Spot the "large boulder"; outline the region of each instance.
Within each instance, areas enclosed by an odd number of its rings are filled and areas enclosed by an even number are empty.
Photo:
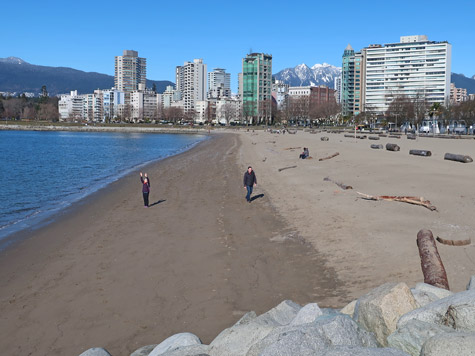
[[[451,332],[453,333],[446,333],[437,335],[431,338],[424,344],[420,356],[445,356],[449,355],[464,356],[475,356],[475,333]]]
[[[402,351],[396,349],[390,348],[369,348],[353,346],[339,346],[328,349],[324,349],[324,353],[318,355],[331,356],[409,356],[408,354]]]
[[[387,338],[389,347],[395,348],[403,351],[413,356],[419,356],[423,345],[427,340],[436,335],[448,332],[453,332],[453,329],[443,326],[430,324],[417,320],[411,320],[402,327],[398,329]]]
[[[201,345],[201,340],[195,335],[191,333],[180,333],[171,336],[163,341],[163,342],[157,345],[148,356],[156,356],[164,354],[166,352],[176,350],[176,349],[188,346]]]
[[[322,311],[319,307],[317,303],[310,303],[301,308],[298,312],[294,319],[291,321],[290,325],[301,325],[309,323],[316,321],[317,318],[323,315]]]
[[[314,322],[301,325],[289,325],[276,328],[266,337],[252,346],[246,356],[283,355],[311,355],[317,353],[326,348],[337,345],[346,345],[366,347],[377,347],[378,345],[374,335],[360,327],[347,315],[340,314],[335,316],[324,316],[319,318]]]
[[[108,351],[107,351],[103,348],[91,348],[78,355],[81,356],[111,356]]]
[[[387,346],[387,337],[396,330],[397,321],[403,315],[415,309],[417,306],[416,302],[408,286],[404,283],[387,283],[376,288],[358,300],[355,308],[354,319],[361,325],[368,330],[374,333],[378,342],[383,346]]]
[[[448,297],[438,300],[418,309],[409,312],[401,317],[397,324],[397,328],[401,328],[411,320],[415,319],[429,323],[451,327],[459,331],[467,331],[471,332],[475,331],[475,289],[471,290],[460,292]]]
[[[423,283],[418,283],[414,289],[410,289],[418,305],[418,307],[422,307],[435,301],[449,296],[454,294],[454,293],[445,289],[436,287],[429,284]]]
[[[172,350],[174,351],[169,351],[162,354],[159,356],[209,356],[209,346],[205,345],[195,345],[191,346],[182,347]]]
[[[158,344],[153,344],[155,345],[150,345],[144,346],[134,351],[130,356],[148,356],[153,350],[157,345]]]
[[[277,306],[269,311],[257,317],[249,313],[244,316],[234,325],[230,328],[224,330],[210,343],[209,354],[212,356],[219,356],[223,355],[232,356],[238,356],[245,355],[253,345],[263,339],[275,328],[289,324],[296,316],[301,308],[299,305],[291,301],[285,300]]]

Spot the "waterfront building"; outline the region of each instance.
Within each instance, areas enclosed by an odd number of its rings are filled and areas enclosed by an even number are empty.
[[[270,124],[272,117],[271,108],[272,98],[271,94],[272,86],[272,55],[261,53],[250,53],[242,61],[242,104],[243,116],[247,122],[253,124],[265,122]]]
[[[341,102],[342,79],[341,75],[334,78],[335,100],[339,105]]]
[[[289,87],[288,90],[288,98],[289,112],[292,120],[310,120],[312,115],[315,117],[318,111],[318,107],[327,103],[335,101],[335,90],[323,85],[317,87],[311,86]]]
[[[364,110],[364,96],[365,88],[364,84],[365,72],[365,51],[357,52],[356,53],[349,43],[344,51],[342,64],[341,85],[341,94],[342,114],[345,116],[355,116]]]
[[[83,120],[84,116],[84,98],[78,94],[77,90],[75,90],[70,92],[70,94],[64,94],[60,95],[60,99],[58,103],[59,119],[62,121],[79,121]]]
[[[130,95],[133,91],[138,90],[139,84],[146,85],[146,58],[139,57],[137,51],[129,50],[124,50],[122,56],[115,56],[115,74],[114,83],[116,89],[125,93],[126,104],[129,104]]]
[[[285,105],[288,99],[289,95],[289,85],[279,80],[273,80],[272,85],[272,96],[276,103],[277,109],[281,109],[286,106]]]
[[[131,92],[131,100],[130,100],[132,119],[135,120],[143,120],[145,119],[154,120],[158,119],[159,100],[158,94],[151,90],[145,88],[145,85],[140,84],[139,90]]]
[[[450,85],[450,103],[453,104],[459,104],[464,101],[468,101],[467,89],[463,88],[457,88],[452,82]]]
[[[202,101],[206,99],[206,91],[207,65],[203,63],[203,59],[194,59],[193,62],[185,62],[183,66],[176,66],[176,72],[177,90],[180,94],[184,104],[184,108],[185,112],[191,112],[196,109],[195,105],[197,101]]]
[[[216,68],[212,70],[214,71],[208,73],[208,94],[207,96],[210,100],[211,98],[220,99],[224,97],[231,97],[231,89],[230,85],[231,81],[231,77],[230,73],[226,73],[225,69],[220,68]]]
[[[451,45],[445,41],[441,42],[431,41],[424,34],[414,36],[402,36],[399,43],[391,43],[383,45],[371,46],[365,49],[366,54],[365,93],[365,104],[367,108],[377,115],[385,114],[390,104],[396,97],[423,98],[429,106],[435,103],[447,105],[450,93],[451,61]]]

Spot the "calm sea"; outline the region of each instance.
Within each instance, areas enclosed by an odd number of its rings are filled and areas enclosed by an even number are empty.
[[[34,131],[0,131],[0,249],[5,247],[5,237],[17,231],[38,226],[46,219],[52,217],[55,213],[125,175],[152,161],[158,160],[185,151],[206,138],[202,135],[195,135],[124,133],[38,132]]]

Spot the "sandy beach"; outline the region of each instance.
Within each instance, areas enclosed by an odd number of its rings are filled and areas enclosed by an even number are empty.
[[[143,209],[138,173],[123,178],[78,204],[45,228],[24,233],[23,241],[0,253],[0,342],[4,354],[59,355],[77,355],[91,347],[105,347],[112,355],[127,355],[141,346],[158,343],[174,333],[187,331],[197,334],[205,344],[248,311],[265,312],[286,298],[302,304],[316,301],[322,307],[341,307],[382,283],[402,281],[411,286],[423,280],[416,240],[416,233],[423,228],[431,229],[436,237],[458,240],[471,238],[475,225],[472,215],[475,198],[473,182],[475,163],[463,164],[442,159],[446,152],[475,156],[475,140],[456,140],[421,138],[415,140],[383,138],[379,141],[357,140],[338,134],[298,132],[294,135],[241,130],[235,133],[219,133],[191,150],[146,167],[151,179],[151,208]],[[475,271],[475,248],[473,243],[467,246],[437,245],[453,291],[462,291]],[[363,200],[356,192],[372,195],[399,195],[422,196],[437,207],[437,211],[398,202]],[[259,183],[251,204],[245,203],[242,176],[248,165],[253,165]],[[383,144],[397,142],[402,151],[371,150],[370,143]],[[431,149],[432,157],[409,156],[409,149]],[[303,147],[309,148],[312,159],[302,160],[298,158]],[[325,177],[354,187],[344,191]],[[339,156],[323,161],[317,160],[337,152]],[[330,141],[320,141],[321,136],[328,136]]]

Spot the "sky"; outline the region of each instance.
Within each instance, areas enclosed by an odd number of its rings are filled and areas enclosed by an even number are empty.
[[[210,71],[214,68],[224,68],[231,74],[232,90],[237,91],[237,75],[241,70],[243,57],[251,51],[267,53],[273,55],[273,73],[303,63],[311,66],[317,63],[327,63],[341,67],[341,57],[345,48],[349,43],[356,51],[368,45],[399,42],[400,35],[426,35],[432,41],[447,41],[452,44],[452,71],[471,77],[475,74],[475,1],[406,0],[394,1],[278,1],[241,0],[237,1],[124,1],[120,0],[44,1],[4,1],[0,9],[3,14],[1,24],[3,30],[0,45],[0,58],[14,56],[36,65],[69,67],[85,71],[114,75],[114,58],[126,49],[138,51],[140,57],[147,57],[147,79],[174,81],[175,67],[195,58],[202,58]]]

